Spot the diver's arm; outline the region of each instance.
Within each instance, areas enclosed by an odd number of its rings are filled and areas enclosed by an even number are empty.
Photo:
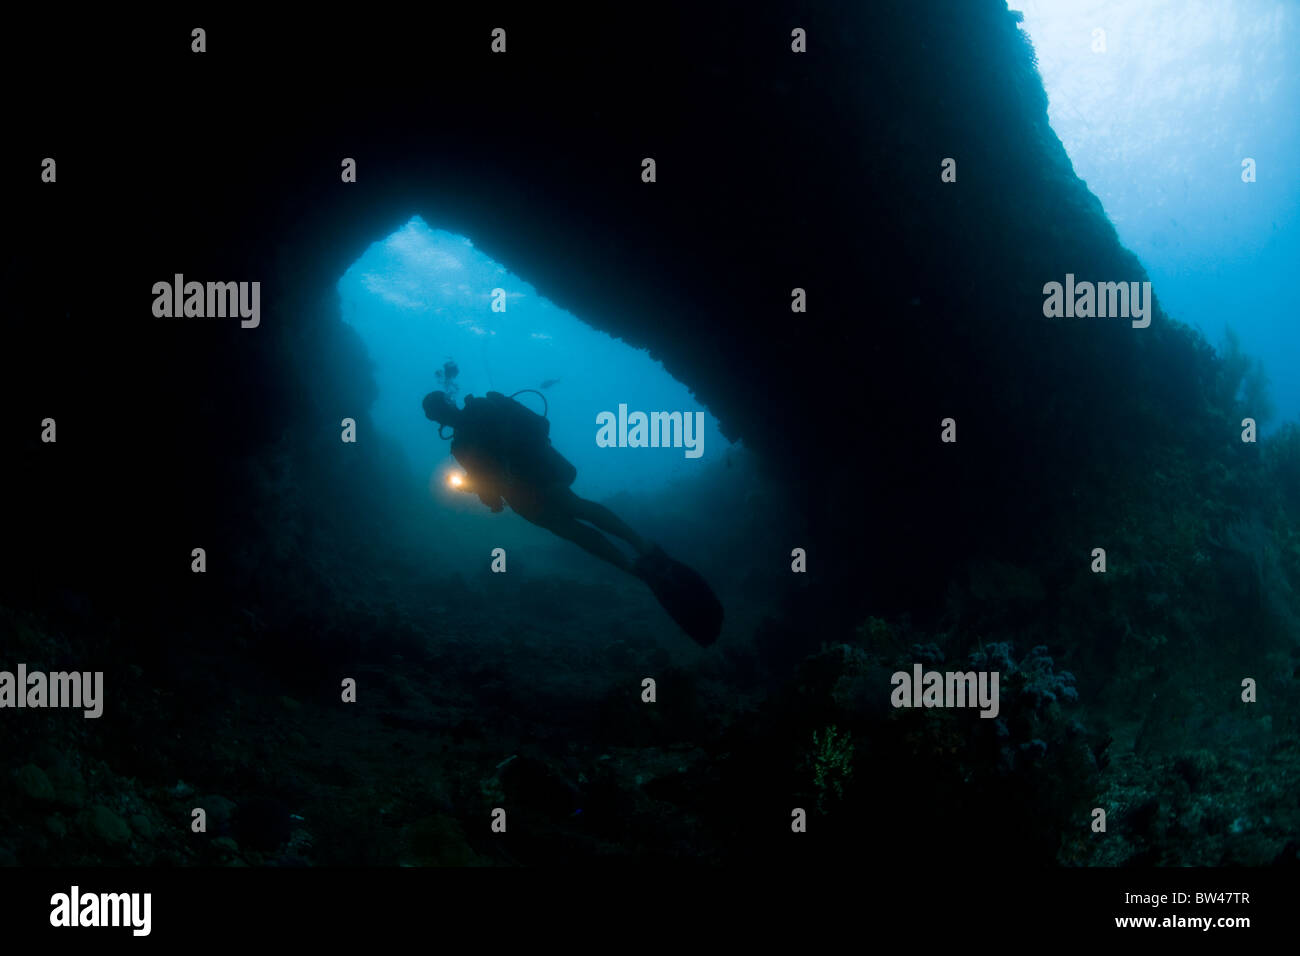
[[[459,459],[470,477],[470,487],[483,503],[495,513],[502,511],[504,507],[499,485],[494,479],[497,470],[494,464],[483,456],[462,451]]]
[[[502,511],[504,507],[503,499],[495,487],[485,489],[476,487],[476,492],[482,503],[489,507],[493,513],[498,513]]]

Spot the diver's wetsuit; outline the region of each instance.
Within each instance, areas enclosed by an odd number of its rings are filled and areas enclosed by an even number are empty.
[[[612,534],[629,543],[640,556],[647,553],[650,545],[606,507],[575,495],[571,487],[578,470],[552,447],[549,438],[549,421],[500,392],[488,392],[484,398],[466,397],[463,413],[456,426],[451,452],[468,473],[472,487],[483,502],[495,512],[502,510],[502,499],[522,518],[574,543],[623,570],[635,574],[635,565],[626,554],[596,529]]]
[[[548,420],[500,393],[490,392],[482,399],[467,396],[464,408],[459,410],[444,392],[432,392],[423,399],[427,419],[455,427],[451,451],[469,475],[469,486],[492,511],[499,513],[507,502],[519,516],[566,539],[643,581],[674,620],[696,642],[707,647],[720,637],[724,613],[721,603],[700,574],[638,535],[607,508],[576,495],[571,489],[578,470],[550,445]],[[623,539],[637,551],[634,561],[601,532]]]

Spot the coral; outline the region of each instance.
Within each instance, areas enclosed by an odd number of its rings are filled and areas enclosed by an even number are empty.
[[[820,735],[814,730],[813,737],[813,749],[809,758],[813,773],[813,782],[817,792],[817,804],[819,812],[826,813],[828,800],[832,793],[835,802],[843,801],[845,794],[845,786],[853,774],[853,744],[851,735],[847,732],[840,734],[836,725],[829,725]]]
[[[994,724],[1001,743],[1000,749],[1003,771],[1012,771],[1041,760],[1058,740],[1078,738],[1081,728],[1076,724],[1062,720],[1059,704],[1078,702],[1074,673],[1055,670],[1053,659],[1043,645],[1034,646],[1018,663],[1013,656],[1013,646],[1008,642],[994,642],[971,654],[969,660],[973,669],[997,671],[1000,676],[1000,713]]]
[[[29,799],[38,802],[48,802],[53,800],[55,795],[54,789],[48,777],[43,770],[32,764],[26,764],[15,773],[15,778],[19,788]]]
[[[97,804],[80,815],[79,822],[85,835],[89,838],[111,846],[125,845],[131,838],[131,829],[120,816],[101,804]]]

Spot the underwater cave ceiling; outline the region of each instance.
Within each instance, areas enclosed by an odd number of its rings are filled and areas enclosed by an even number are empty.
[[[391,79],[380,112],[357,91],[357,133],[331,132],[328,145],[298,142],[283,179],[267,180],[269,218],[252,212],[253,227],[237,230],[249,260],[267,261],[249,236],[273,242],[294,262],[298,285],[282,291],[293,302],[318,296],[367,248],[418,214],[432,225],[465,235],[564,309],[655,354],[717,413],[728,433],[771,455],[820,466],[821,450],[800,443],[826,434],[807,425],[839,412],[872,430],[900,409],[864,400],[876,391],[906,405],[899,388],[942,394],[945,356],[905,348],[947,331],[959,341],[976,329],[995,333],[1038,316],[1041,284],[1058,272],[1024,274],[1031,261],[1109,259],[1135,271],[1049,131],[1041,87],[1031,86],[1017,29],[997,0],[928,17],[913,4],[882,4],[857,24],[851,11],[821,11],[810,27],[818,55],[834,60],[844,94],[826,99],[778,41],[747,77],[712,72],[707,45],[730,31],[699,24],[671,70],[612,60],[600,65],[616,77],[592,88],[578,59],[537,72],[526,51],[503,70],[486,61],[481,76],[459,78],[451,105],[421,90],[419,74]],[[359,187],[336,187],[337,171],[314,158],[359,153]],[[719,42],[755,44],[778,24],[749,20]],[[938,178],[939,158],[957,155],[965,190],[945,192]],[[643,155],[656,157],[659,182],[644,185],[638,176]],[[808,289],[809,313],[791,315],[790,289]],[[968,374],[994,374],[1000,350],[989,348],[985,373],[967,363]],[[939,24],[955,15],[971,21],[963,32]],[[305,184],[301,166],[319,166],[318,179]],[[1099,233],[1111,248],[1083,248]],[[1014,310],[1016,291],[1033,311]],[[402,115],[437,118],[403,125]],[[889,383],[874,390],[863,376]]]
[[[448,14],[446,36],[400,38],[385,76],[341,74],[337,90],[305,90],[301,102],[264,102],[253,71],[215,59],[191,92],[195,116],[238,118],[193,149],[167,149],[149,175],[169,179],[176,204],[158,215],[193,227],[156,230],[153,248],[123,250],[112,243],[114,217],[136,217],[134,153],[111,156],[104,171],[122,186],[106,195],[69,190],[68,208],[86,212],[106,251],[99,274],[118,302],[139,302],[155,272],[263,279],[262,328],[213,334],[211,353],[174,361],[153,331],[92,333],[75,390],[122,378],[95,363],[94,333],[120,351],[122,334],[137,334],[141,380],[181,385],[207,396],[197,412],[219,422],[243,408],[257,419],[238,447],[250,454],[311,407],[332,413],[370,389],[361,355],[336,355],[340,367],[356,365],[355,395],[313,393],[314,374],[231,380],[230,361],[292,365],[291,354],[330,331],[351,347],[337,314],[334,283],[364,250],[415,216],[466,237],[563,309],[654,354],[715,413],[729,437],[742,439],[787,478],[792,504],[818,522],[871,524],[873,539],[941,561],[903,517],[950,499],[964,524],[943,529],[953,557],[1029,508],[1024,489],[1082,468],[1126,417],[1167,337],[1159,317],[1141,341],[1127,325],[1051,325],[1041,318],[1041,285],[1067,273],[1118,280],[1144,278],[1049,130],[1045,97],[1018,28],[1000,0],[873,3],[868,11],[828,4],[798,18],[753,12],[740,21],[698,10],[645,24],[661,39],[624,52],[600,23],[529,15],[513,19],[508,56],[444,65],[437,45],[484,31],[480,16]],[[282,41],[327,64],[334,46],[325,30],[346,28],[353,43],[367,28],[308,26],[291,37],[241,34],[239,64],[269,56]],[[714,65],[716,44],[755,50],[743,73]],[[159,428],[196,429],[195,409],[151,410]],[[939,421],[959,415],[963,443],[956,452],[938,445]],[[789,55],[789,32],[795,24],[809,31],[807,59]],[[77,134],[92,137],[101,122],[93,92]],[[357,184],[338,181],[342,157],[358,160]],[[940,161],[958,159],[958,183],[940,183]],[[69,243],[49,222],[33,225],[37,239]],[[794,287],[807,289],[808,313],[790,313]],[[658,182],[641,182],[641,159],[655,157]],[[249,333],[276,347],[252,352]]]

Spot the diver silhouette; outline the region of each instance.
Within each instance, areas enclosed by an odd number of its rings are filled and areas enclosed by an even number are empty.
[[[502,393],[490,391],[482,398],[466,395],[463,410],[443,391],[433,391],[422,399],[426,417],[440,426],[453,428],[451,452],[468,476],[461,490],[474,492],[494,513],[503,511],[503,502],[522,518],[580,546],[592,554],[645,582],[665,609],[692,639],[703,646],[715,642],[720,632],[724,609],[701,576],[638,534],[607,507],[578,496],[571,488],[578,470],[550,444],[548,419]],[[632,559],[605,534],[624,540],[637,554]]]

